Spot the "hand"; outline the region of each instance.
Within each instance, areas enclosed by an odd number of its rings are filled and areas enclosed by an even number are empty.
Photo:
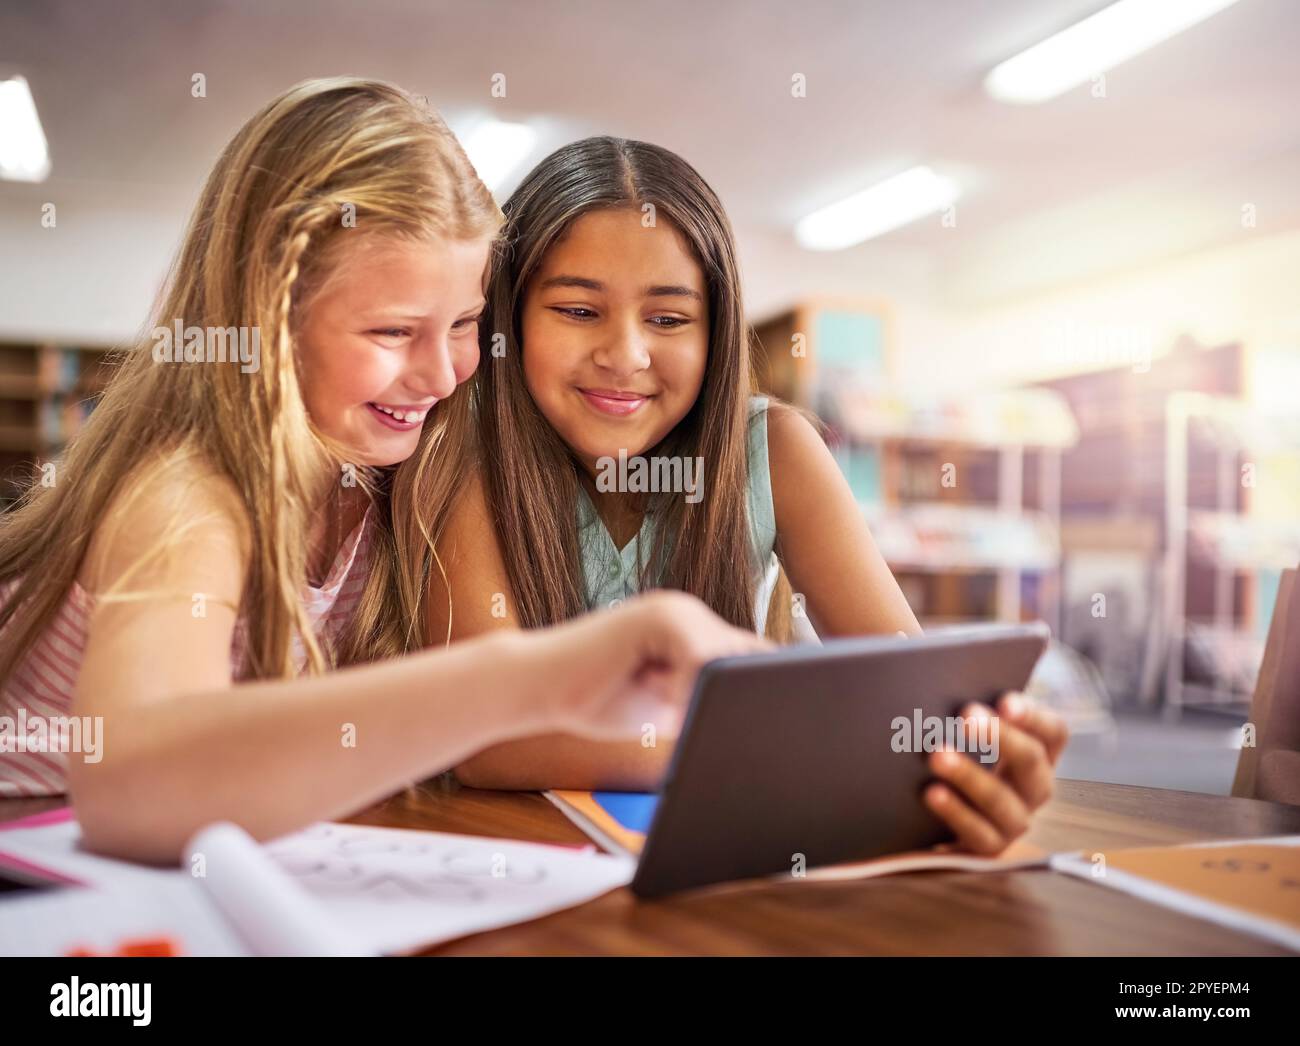
[[[930,767],[941,780],[926,787],[924,803],[955,832],[958,846],[984,856],[998,854],[1028,829],[1032,812],[1048,801],[1053,791],[1055,766],[1068,739],[1068,730],[1060,715],[1034,704],[1021,693],[1005,693],[997,703],[997,712],[975,703],[961,710],[968,723],[968,737],[974,737],[975,719],[993,717],[999,753],[995,767],[989,768],[960,753],[939,751],[930,754]],[[976,750],[968,744],[967,751]]]
[[[532,635],[545,645],[548,716],[551,728],[596,740],[627,740],[641,736],[647,725],[653,725],[659,737],[677,737],[698,670],[709,660],[771,649],[769,641],[725,623],[695,597],[672,591],[656,591],[638,596],[617,608],[588,614],[564,625]]]

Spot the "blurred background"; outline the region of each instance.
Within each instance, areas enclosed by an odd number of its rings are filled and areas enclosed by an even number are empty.
[[[0,1],[0,464],[6,501],[34,462],[51,460],[93,406],[106,354],[141,335],[206,172],[237,127],[271,97],[302,78],[343,74],[383,77],[427,98],[446,116],[501,201],[542,156],[569,140],[600,132],[654,141],[683,154],[718,191],[736,228],[762,386],[817,412],[882,549],[927,628],[988,619],[1049,621],[1057,638],[1033,685],[1069,717],[1075,732],[1061,775],[1225,794],[1230,790],[1282,573],[1300,561],[1300,152],[1300,5],[1291,0],[1073,0],[701,2],[232,0]]]

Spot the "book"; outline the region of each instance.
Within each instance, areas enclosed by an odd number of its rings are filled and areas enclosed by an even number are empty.
[[[1053,869],[1203,919],[1259,936],[1300,952],[1300,835],[1097,852],[1053,855],[1050,864]]]

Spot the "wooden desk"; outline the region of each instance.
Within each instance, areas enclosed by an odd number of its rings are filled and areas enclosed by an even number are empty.
[[[856,883],[766,883],[643,903],[623,889],[576,908],[525,924],[472,936],[429,950],[434,955],[748,955],[752,954],[909,955],[1292,955],[1270,943],[1152,905],[1124,894],[1043,869],[996,873],[916,873]],[[1099,849],[1300,833],[1300,807],[1195,793],[1061,779],[1054,800],[1037,815],[1028,840],[1048,850]],[[584,835],[539,794],[466,790],[444,775],[350,817],[353,822],[565,843],[585,843]],[[60,805],[53,800],[2,800],[0,821]]]

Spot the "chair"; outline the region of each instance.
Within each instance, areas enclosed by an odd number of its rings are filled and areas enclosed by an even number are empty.
[[[1232,789],[1231,795],[1300,805],[1300,584],[1295,568],[1283,571],[1252,703],[1249,722],[1255,726],[1255,746],[1242,748]]]

